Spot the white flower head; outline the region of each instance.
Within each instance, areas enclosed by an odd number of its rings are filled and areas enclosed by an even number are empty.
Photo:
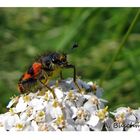
[[[10,131],[100,131],[104,130],[111,131],[123,131],[140,130],[138,129],[134,129],[134,126],[139,125],[140,119],[140,109],[136,109],[134,110],[130,108],[126,107],[121,107],[117,109],[113,112],[109,112],[106,105],[107,101],[101,98],[103,91],[104,90],[95,83],[97,82],[91,82],[87,83],[77,78],[77,83],[82,90],[80,93],[75,85],[72,78],[71,78],[57,82],[55,80],[50,82],[48,86],[55,92],[56,98],[53,97],[52,91],[48,90],[47,88],[43,87],[35,93],[22,94],[12,99],[6,107],[10,109],[8,112],[0,115],[0,131],[5,131],[3,130]],[[125,125],[132,126],[128,128]],[[121,127],[116,127],[117,124]]]

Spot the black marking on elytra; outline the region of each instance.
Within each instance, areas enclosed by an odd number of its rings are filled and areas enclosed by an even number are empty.
[[[30,66],[27,72],[29,74],[33,76],[34,75],[34,71],[32,66]]]

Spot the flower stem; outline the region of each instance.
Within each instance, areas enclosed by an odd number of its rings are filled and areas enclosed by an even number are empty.
[[[123,47],[124,47],[126,42],[127,42],[129,36],[137,21],[140,15],[140,10],[138,10],[135,17],[134,18],[129,27],[123,39],[122,40],[122,41],[116,52],[111,61],[111,63],[110,63],[101,77],[100,81],[99,82],[100,85],[102,85],[109,72],[110,72],[117,57],[121,51]]]

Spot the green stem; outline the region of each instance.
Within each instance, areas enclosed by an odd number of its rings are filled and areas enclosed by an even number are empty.
[[[112,59],[110,64],[108,66],[102,76],[100,81],[100,85],[102,85],[106,77],[111,70],[114,63],[117,57],[122,49],[125,45],[125,44],[127,41],[129,36],[137,21],[140,15],[140,10],[138,10],[135,17],[134,18],[125,35],[122,41],[115,54]]]

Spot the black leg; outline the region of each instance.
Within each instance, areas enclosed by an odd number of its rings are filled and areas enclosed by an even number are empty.
[[[60,72],[60,80],[61,80],[65,79],[63,78],[62,69]]]
[[[44,76],[45,80],[44,84],[46,84],[47,86],[48,80],[48,75],[44,69],[42,69],[42,75]]]
[[[51,88],[46,84],[45,84],[40,80],[37,81],[41,84],[41,85],[45,87],[52,92],[52,94],[55,100],[56,96],[53,89]]]
[[[42,74],[44,75],[45,81],[46,82],[43,82],[39,79],[37,79],[39,83],[43,86],[44,86],[49,90],[52,92],[54,98],[56,98],[54,91],[54,90],[47,85],[48,83],[48,76],[46,72],[44,71],[46,70],[42,70]]]
[[[73,73],[74,71],[73,76],[73,80],[76,86],[81,93],[82,90],[79,86],[76,80],[76,69],[74,65],[68,65],[66,66],[65,67],[65,68],[70,69],[70,68],[73,69]]]

